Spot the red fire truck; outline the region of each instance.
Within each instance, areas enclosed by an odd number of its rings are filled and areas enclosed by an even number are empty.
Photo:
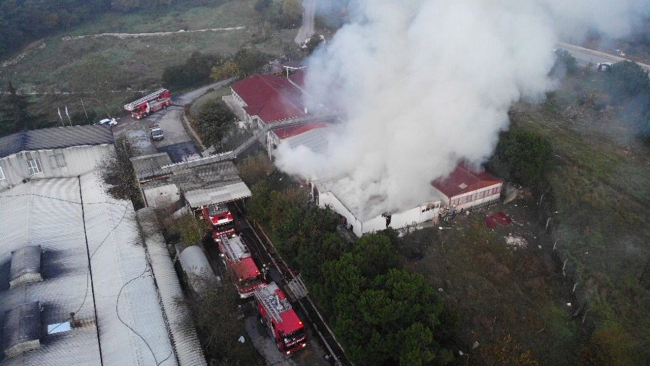
[[[261,322],[267,325],[268,329],[276,341],[277,346],[280,351],[289,355],[307,346],[306,335],[304,328],[303,323],[297,315],[283,292],[279,288],[276,283],[272,282],[269,284],[265,284],[259,287],[254,293],[257,306],[261,318]]]
[[[237,236],[232,238],[222,235],[219,241],[219,248],[224,265],[232,270],[237,279],[236,287],[241,298],[247,298],[253,296],[254,292],[259,286],[263,285],[261,274],[248,249],[241,237]]]
[[[124,106],[127,111],[131,112],[132,117],[138,119],[144,118],[151,114],[172,104],[169,90],[165,89],[161,89],[157,91],[139,99]]]
[[[235,236],[235,230],[234,217],[225,204],[222,205],[218,204],[211,204],[213,205],[204,206],[202,210],[203,217],[209,220],[213,228],[213,237],[215,242],[219,242],[219,238],[224,235],[230,237]]]

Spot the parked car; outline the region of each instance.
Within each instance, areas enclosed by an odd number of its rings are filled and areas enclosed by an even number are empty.
[[[118,124],[118,123],[115,118],[110,118],[112,119],[105,118],[107,119],[103,119],[96,123],[99,125],[105,125],[114,126]]]
[[[159,127],[159,125],[154,125],[150,130],[151,135],[152,139],[156,141],[161,140],[164,138],[164,133],[162,129],[162,128]]]

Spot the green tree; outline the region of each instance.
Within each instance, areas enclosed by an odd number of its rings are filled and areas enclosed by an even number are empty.
[[[221,274],[223,282],[219,287],[205,292],[201,298],[193,297],[185,300],[179,299],[178,302],[184,302],[188,307],[192,316],[201,343],[208,359],[215,360],[214,365],[223,365],[244,366],[260,364],[256,358],[256,354],[248,340],[243,344],[238,341],[239,337],[247,335],[243,323],[239,318],[239,297],[234,284],[234,278],[231,273]],[[206,283],[211,283],[206,279]]]
[[[43,127],[45,123],[37,116],[32,115],[28,110],[29,106],[29,102],[26,96],[19,95],[16,89],[10,81],[7,87],[7,93],[2,102],[2,106],[0,108],[0,136],[17,132],[23,130],[28,130]]]
[[[197,220],[192,213],[187,213],[174,220],[174,222],[171,228],[172,233],[176,234],[179,236],[182,243],[187,246],[198,244],[202,242],[206,235],[211,230],[211,226],[207,220]]]
[[[247,207],[249,215],[253,220],[259,223],[266,223],[269,218],[269,213],[268,209],[271,203],[271,191],[266,181],[260,181],[251,187],[252,197],[248,202]]]
[[[572,75],[576,73],[578,69],[577,65],[577,61],[568,51],[560,49],[555,50],[556,61],[551,73],[557,76],[562,76],[565,74]]]
[[[239,77],[245,77],[259,72],[259,69],[267,63],[269,59],[268,55],[259,51],[242,48],[233,56],[233,60],[239,67],[240,72]]]
[[[546,171],[551,168],[552,158],[552,149],[550,143],[541,136],[535,133],[514,128],[502,135],[497,146],[497,153],[498,159],[506,164],[512,177],[521,184],[531,187],[539,187],[546,183]]]
[[[211,70],[210,78],[215,81],[217,81],[239,76],[241,72],[239,65],[233,60],[229,60],[220,65],[213,66]]]
[[[648,71],[646,71],[640,66],[634,62],[630,61],[623,61],[613,65],[611,69],[607,74],[607,85],[608,89],[613,96],[618,101],[650,92],[650,80],[648,76]]]
[[[203,142],[207,146],[215,146],[221,149],[223,140],[234,127],[235,116],[225,104],[219,100],[214,100],[205,104],[196,119],[196,125]]]
[[[299,24],[301,20],[303,10],[301,0],[283,0],[281,10],[282,15],[284,24],[292,28]]]
[[[133,203],[134,208],[138,209],[144,206],[135,172],[131,163],[130,158],[137,155],[137,148],[133,147],[126,137],[122,134],[115,142],[115,155],[109,155],[105,157],[100,164],[99,169],[99,173],[105,183],[109,186],[108,193],[113,197],[117,199],[130,199]]]

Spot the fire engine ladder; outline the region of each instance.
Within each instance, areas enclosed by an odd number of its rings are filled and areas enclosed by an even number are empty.
[[[134,109],[137,106],[145,102],[158,98],[158,97],[161,93],[165,91],[165,89],[161,89],[157,91],[139,99],[124,106],[126,110],[130,111]]]
[[[300,274],[297,276],[289,282],[287,286],[296,298],[301,299],[308,295],[308,291],[302,279]]]
[[[232,248],[227,236],[226,235],[222,235],[221,234],[220,239],[222,242],[225,249],[227,255],[232,261],[236,262],[240,262],[240,258],[236,255]]]
[[[278,297],[274,294],[270,296],[265,296],[264,293],[265,291],[262,289],[256,289],[254,293],[256,298],[262,305],[266,311],[277,323],[281,323],[282,321],[278,307],[281,307],[280,301]]]

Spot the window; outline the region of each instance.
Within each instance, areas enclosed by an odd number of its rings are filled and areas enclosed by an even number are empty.
[[[3,171],[1,166],[0,169],[0,180],[4,180],[5,178],[4,172]]]
[[[29,176],[42,173],[42,168],[40,162],[38,158],[36,158],[28,160]]]

